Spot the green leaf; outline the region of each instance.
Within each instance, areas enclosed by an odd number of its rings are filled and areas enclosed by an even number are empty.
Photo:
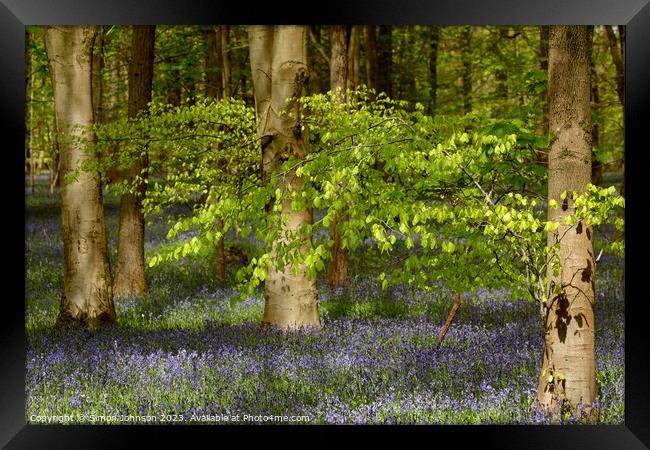
[[[385,240],[384,230],[382,226],[378,224],[373,224],[372,228],[372,232],[373,236],[376,240],[380,242],[384,242]]]
[[[443,252],[448,253],[452,253],[455,251],[456,247],[454,243],[449,241],[447,241],[442,243],[442,248]]]

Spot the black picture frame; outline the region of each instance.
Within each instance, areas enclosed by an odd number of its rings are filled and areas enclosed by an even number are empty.
[[[259,3],[192,0],[101,1],[97,0],[0,0],[0,107],[3,155],[10,161],[3,176],[6,213],[4,243],[10,242],[11,252],[3,258],[9,262],[0,297],[4,303],[0,333],[0,371],[2,378],[0,393],[0,445],[10,448],[130,448],[136,434],[146,439],[146,446],[167,448],[177,439],[189,446],[198,436],[215,445],[225,445],[225,435],[240,445],[250,438],[266,440],[266,444],[337,444],[353,433],[362,432],[369,440],[384,440],[397,434],[399,438],[416,438],[428,446],[461,447],[468,440],[475,440],[482,448],[570,449],[636,449],[650,446],[649,356],[645,321],[647,310],[642,281],[646,266],[645,248],[642,244],[644,231],[641,171],[647,168],[643,158],[648,152],[644,131],[647,127],[650,84],[650,6],[647,0],[575,0],[569,3],[561,0],[448,0],[426,3],[416,0],[309,3],[305,2],[273,2]],[[212,24],[279,23],[434,25],[480,25],[605,24],[627,26],[625,136],[626,158],[626,232],[628,244],[626,249],[625,424],[618,426],[431,426],[406,427],[362,426],[351,427],[309,426],[272,427],[178,426],[89,426],[29,425],[25,423],[25,367],[24,284],[17,281],[24,248],[17,237],[26,232],[12,215],[26,207],[18,165],[23,163],[20,148],[24,146],[25,126],[25,25],[56,24]],[[301,435],[288,441],[274,440],[280,432]],[[313,434],[327,435],[326,439],[314,441]],[[448,445],[443,438],[452,439]]]

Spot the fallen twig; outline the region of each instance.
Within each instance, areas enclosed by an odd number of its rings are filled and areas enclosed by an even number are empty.
[[[458,309],[462,303],[460,295],[457,293],[454,300],[454,304],[448,316],[446,321],[439,334],[438,339],[438,345],[439,347],[446,334],[456,314]]]

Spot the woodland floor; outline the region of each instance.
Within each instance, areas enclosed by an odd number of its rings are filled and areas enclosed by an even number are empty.
[[[436,346],[437,335],[452,305],[453,293],[443,288],[431,293],[400,285],[383,291],[368,270],[356,270],[349,289],[331,291],[319,280],[319,308],[323,325],[322,333],[284,335],[259,329],[263,308],[262,292],[237,303],[233,288],[220,286],[213,280],[211,261],[187,258],[147,270],[150,292],[145,298],[115,298],[119,327],[90,334],[83,331],[66,333],[55,327],[63,276],[63,258],[58,195],[48,196],[44,181],[39,181],[36,194],[26,194],[26,421],[33,421],[34,415],[69,415],[75,423],[92,423],[94,415],[156,416],[159,421],[197,422],[201,415],[237,415],[245,423],[244,415],[308,416],[310,423],[385,423],[522,424],[546,422],[531,409],[541,360],[542,336],[537,306],[527,300],[507,300],[507,290],[495,289],[463,294],[462,305],[441,347]],[[597,281],[596,324],[597,380],[602,405],[600,423],[623,424],[624,412],[624,259],[604,257],[599,266]],[[168,216],[149,217],[146,232],[146,253],[150,256],[157,246],[165,244]],[[116,195],[106,192],[105,201],[111,258],[115,262],[118,211]],[[361,267],[360,257],[353,256],[351,267]]]

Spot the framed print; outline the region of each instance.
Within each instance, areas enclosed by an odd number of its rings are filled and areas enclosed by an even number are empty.
[[[2,444],[8,448],[126,447],[136,434],[160,444],[191,438],[282,439],[285,433],[311,442],[310,435],[416,438],[427,442],[475,440],[494,448],[648,448],[648,356],[642,282],[645,262],[641,200],[650,69],[650,7],[645,0],[559,2],[377,2],[249,5],[237,3],[1,0],[2,123],[8,164],[4,179],[8,216],[24,208],[26,226],[7,216],[8,271],[21,271],[14,258],[24,254],[24,284],[7,277],[2,352]],[[22,157],[24,192],[15,166]]]

